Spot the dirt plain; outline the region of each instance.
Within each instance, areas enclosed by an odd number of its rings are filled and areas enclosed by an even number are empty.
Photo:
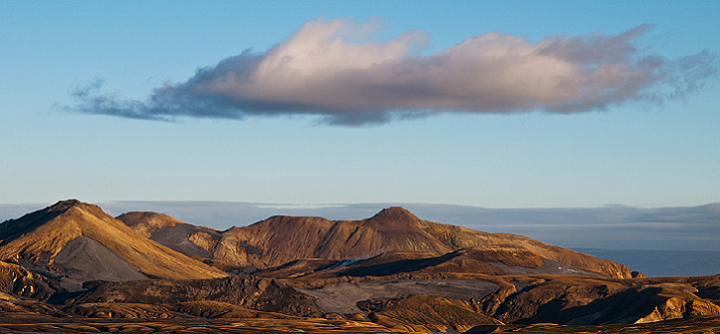
[[[371,322],[340,319],[329,319],[313,318],[301,320],[263,319],[224,319],[218,320],[196,319],[94,319],[78,317],[61,319],[36,316],[12,316],[2,315],[0,319],[0,333],[28,334],[33,333],[134,333],[152,334],[157,333],[174,333],[181,334],[199,333],[216,334],[232,333],[255,334],[282,333],[307,333],[322,334],[353,333],[360,334],[383,333],[409,333],[405,330],[388,328]],[[517,325],[480,325],[467,330],[467,334],[478,333],[564,333],[607,334],[611,333],[630,334],[673,333],[704,334],[720,332],[720,317],[700,317],[691,319],[678,319],[647,324],[617,325],[605,325],[601,326],[587,325],[570,326],[551,324]]]
[[[364,312],[357,307],[357,303],[364,300],[377,300],[400,299],[415,295],[431,295],[459,299],[472,299],[479,300],[489,294],[498,290],[498,285],[490,282],[479,280],[439,279],[417,280],[403,279],[399,280],[391,280],[369,281],[354,283],[345,282],[326,286],[320,289],[311,290],[307,289],[296,289],[301,292],[316,298],[316,302],[321,311],[338,313],[343,314]]]

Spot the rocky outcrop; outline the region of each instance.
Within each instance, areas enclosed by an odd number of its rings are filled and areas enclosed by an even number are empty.
[[[238,306],[261,311],[274,312],[298,316],[317,316],[321,314],[314,302],[313,298],[296,291],[291,287],[276,280],[249,276],[233,276],[224,278],[200,280],[153,280],[118,282],[95,282],[86,284],[86,291],[78,295],[71,295],[62,302],[67,305],[76,305],[92,303],[134,303],[155,305],[160,304],[173,304],[192,301],[207,300],[222,302]]]
[[[35,274],[23,267],[18,265],[0,261],[0,293],[4,294],[9,300],[12,296],[30,298],[38,300],[48,300],[57,290],[62,290],[57,283],[41,275]]]
[[[380,301],[362,301],[357,304],[363,311],[368,312],[368,318],[377,323],[390,328],[409,331],[426,333],[463,332],[480,325],[502,325],[503,323],[478,312],[478,308],[474,303],[463,300],[445,298],[436,296],[420,295],[398,300]]]
[[[624,281],[602,280],[586,278],[574,280],[555,278],[547,281],[539,281],[526,286],[521,290],[506,297],[493,314],[496,319],[506,322],[530,324],[544,322],[573,325],[590,324],[642,323],[698,316],[720,316],[720,307],[711,300],[697,296],[699,291],[689,279],[684,282],[662,282]]]

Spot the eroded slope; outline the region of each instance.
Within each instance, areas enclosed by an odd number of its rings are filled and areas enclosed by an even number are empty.
[[[225,273],[152,241],[139,234],[126,225],[103,212],[99,207],[73,200],[58,203],[50,207],[1,224],[0,231],[4,237],[0,247],[0,260],[37,268],[45,268],[50,274],[71,275],[74,271],[81,272],[79,278],[120,280],[145,278],[143,276],[182,279],[224,277]],[[113,277],[113,270],[120,270],[124,273],[116,273]],[[103,269],[95,271],[86,269]]]
[[[204,232],[188,232],[191,228],[174,220],[138,213],[130,224],[140,231],[151,231],[151,237],[166,245],[173,247],[181,242],[190,243],[208,252],[202,256],[224,268],[254,268],[265,269],[277,267],[298,260],[314,261],[319,260],[352,260],[365,259],[387,252],[411,252],[440,256],[464,249],[472,249],[490,252],[494,251],[505,256],[496,262],[525,261],[536,262],[540,259],[546,259],[586,271],[611,277],[628,278],[639,274],[620,264],[517,235],[480,232],[461,227],[422,220],[400,207],[384,209],[371,218],[355,221],[334,221],[318,217],[299,217],[275,216],[248,226],[232,228],[218,235]],[[159,231],[176,229],[175,235],[182,235],[182,240],[163,241],[156,237]],[[492,268],[478,263],[477,268],[483,267],[481,272],[490,272]],[[531,266],[535,264],[519,264],[523,266]],[[183,233],[180,229],[189,230]]]

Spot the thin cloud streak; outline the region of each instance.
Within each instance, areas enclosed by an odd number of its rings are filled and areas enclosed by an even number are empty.
[[[247,50],[239,55],[224,59],[215,66],[200,69],[184,83],[168,83],[156,89],[146,101],[126,100],[100,93],[101,81],[72,91],[77,104],[63,109],[81,112],[151,120],[173,120],[179,117],[241,119],[250,116],[313,115],[330,124],[358,126],[449,112],[494,113],[503,114],[538,110],[564,114],[600,110],[634,101],[660,103],[669,99],[682,99],[699,90],[718,73],[718,57],[707,50],[671,61],[656,55],[643,55],[635,48],[635,41],[653,27],[642,25],[614,37],[597,33],[584,36],[549,36],[536,44],[519,37],[493,32],[467,39],[456,45],[429,55],[422,54],[429,42],[428,34],[419,30],[405,32],[385,42],[369,42],[370,38],[377,29],[378,19],[359,24],[346,18],[327,21],[319,19],[307,23],[285,41],[262,53]]]

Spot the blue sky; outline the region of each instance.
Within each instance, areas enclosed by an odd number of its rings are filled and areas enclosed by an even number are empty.
[[[720,84],[716,73],[699,79],[677,69],[683,57],[704,56],[705,63],[689,66],[696,71],[716,69],[720,46],[720,6],[713,2],[441,2],[188,2],[5,2],[0,3],[0,180],[0,203],[50,203],[73,197],[88,202],[133,201],[235,201],[261,203],[438,203],[500,208],[591,207],[613,204],[647,207],[700,205],[720,201]],[[464,92],[476,82],[460,80],[457,86],[436,83],[431,71],[419,72],[416,82],[400,82],[398,92],[442,87],[445,95],[402,99],[388,93],[375,100],[356,94],[348,84],[365,83],[413,66],[425,70],[445,52],[464,59],[473,53],[452,52],[464,40],[496,32],[501,42],[479,45],[499,49],[513,41],[519,50],[541,46],[544,41],[581,41],[586,60],[601,54],[604,60],[573,64],[586,71],[619,63],[639,72],[629,83],[645,82],[646,88],[630,92],[630,98],[583,96],[564,99],[563,90],[545,90],[521,79],[525,76],[543,79],[544,66],[520,73],[505,87],[501,81],[509,76],[475,76],[481,83],[504,89]],[[359,51],[311,63],[332,76],[328,86],[311,84],[316,81],[271,80],[251,95],[232,91],[220,99],[200,100],[190,93],[202,82],[198,69],[221,71],[217,64],[229,58],[235,68],[283,55],[283,45],[310,47],[326,44],[293,43],[312,24],[327,30],[334,22],[351,33],[339,37],[348,45],[359,45]],[[372,45],[388,46],[409,33],[423,48],[410,50],[382,73],[344,70],[379,55],[371,50]],[[625,92],[624,71],[601,75],[571,77],[608,92]],[[635,38],[618,42],[619,47],[633,46],[634,51],[615,54],[592,38],[620,36],[635,29],[646,29]],[[645,73],[639,64],[642,59],[658,60],[679,76],[658,78],[658,72]],[[703,86],[680,99],[673,96],[672,78]],[[209,101],[220,117],[208,117],[181,109]],[[150,101],[159,91],[171,96],[172,108]],[[469,73],[486,63],[446,63]],[[246,108],[241,111],[224,109],[218,101],[230,101]],[[325,96],[328,87],[337,88],[339,93]],[[291,92],[314,98],[300,101]],[[458,79],[441,71],[440,79]],[[72,96],[80,91],[93,99]],[[251,57],[238,57],[249,48]],[[87,89],[100,81],[99,90]],[[487,104],[497,96],[500,104]],[[524,65],[538,59],[524,58]]]

